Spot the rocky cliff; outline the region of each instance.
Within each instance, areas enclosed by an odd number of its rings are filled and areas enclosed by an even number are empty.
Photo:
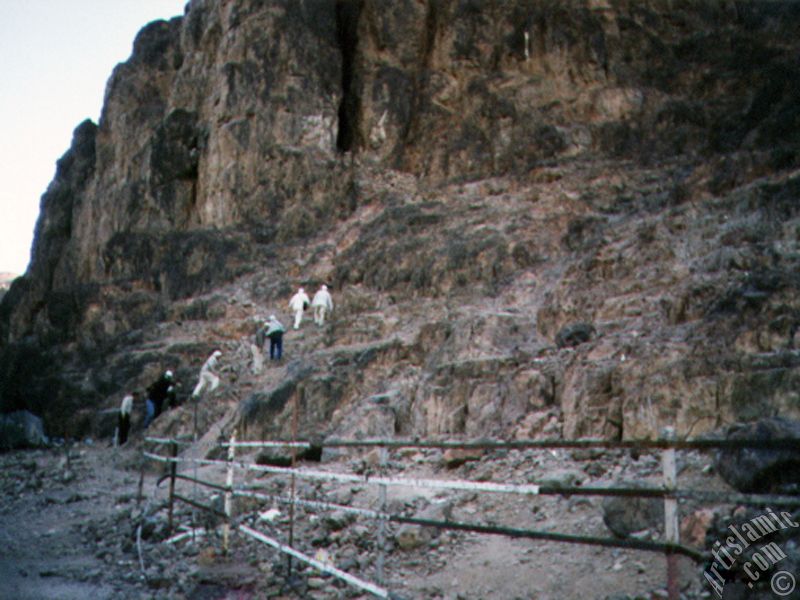
[[[0,272],[0,300],[2,297],[9,288],[12,282],[17,276],[10,273]]]
[[[183,17],[147,25],[136,38],[132,56],[110,76],[100,123],[82,122],[42,200],[31,264],[0,304],[0,405],[5,412],[25,408],[42,415],[52,435],[84,435],[94,428],[97,409],[115,407],[122,392],[143,387],[164,368],[173,368],[186,387],[193,385],[197,368],[215,346],[225,350],[223,384],[213,405],[254,438],[279,434],[296,402],[301,434],[642,437],[671,424],[684,436],[769,413],[800,417],[797,329],[800,322],[800,153],[800,7],[794,3],[594,0],[557,1],[191,0]],[[299,284],[312,289],[324,282],[331,286],[337,307],[331,324],[287,334],[285,363],[257,374],[249,371],[248,348],[256,317],[287,313],[287,299]],[[185,427],[189,415],[177,415],[168,427]]]

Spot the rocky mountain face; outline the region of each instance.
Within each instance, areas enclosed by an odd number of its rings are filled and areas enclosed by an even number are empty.
[[[2,297],[8,290],[12,282],[17,276],[13,274],[4,272],[0,272],[0,300]]]
[[[6,412],[25,408],[43,416],[50,435],[85,435],[97,427],[98,410],[115,407],[125,391],[146,386],[165,368],[174,369],[187,394],[205,357],[216,347],[223,349],[223,382],[202,419],[219,418],[253,438],[284,434],[297,405],[299,435],[434,435],[640,438],[671,424],[682,437],[770,414],[800,417],[799,383],[800,267],[800,6],[794,3],[594,0],[552,1],[191,0],[183,17],[149,24],[137,36],[131,58],[113,70],[100,123],[82,122],[43,197],[30,268],[0,303],[0,407]],[[331,286],[336,306],[331,323],[287,333],[282,364],[252,373],[249,346],[257,319],[276,312],[288,324],[287,301],[299,284],[312,291],[322,282]],[[166,428],[186,428],[191,418],[176,411]]]

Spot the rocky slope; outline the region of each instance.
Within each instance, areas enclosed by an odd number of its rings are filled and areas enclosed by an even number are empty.
[[[3,295],[7,292],[12,282],[17,276],[11,273],[4,272],[0,272],[0,301]]]
[[[191,0],[183,18],[149,24],[137,37],[131,59],[116,68],[108,83],[101,123],[82,122],[43,199],[30,266],[0,303],[0,406],[4,412],[25,408],[43,416],[50,436],[108,435],[101,409],[114,409],[124,391],[145,387],[162,369],[173,368],[186,388],[195,384],[196,370],[215,346],[224,349],[223,385],[200,419],[255,438],[286,434],[292,406],[298,404],[300,435],[602,436],[620,438],[650,437],[669,424],[685,437],[765,414],[800,415],[797,366],[800,158],[799,52],[800,7],[793,3],[592,0],[487,2],[432,0],[427,2]],[[313,289],[325,281],[338,304],[332,322],[319,332],[309,325],[286,336],[286,363],[256,375],[249,370],[249,343],[257,316],[286,313],[287,300],[298,284]],[[190,415],[175,413],[160,426],[171,433],[189,428]]]

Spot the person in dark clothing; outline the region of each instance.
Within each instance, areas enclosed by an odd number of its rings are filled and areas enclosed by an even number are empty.
[[[280,360],[282,355],[282,340],[285,329],[283,325],[277,319],[274,315],[270,315],[269,319],[266,324],[266,337],[268,337],[270,341],[270,360]]]
[[[164,407],[165,402],[168,401],[174,404],[175,400],[175,386],[172,371],[168,370],[148,388],[147,408],[144,426],[146,429],[152,421],[160,415]]]

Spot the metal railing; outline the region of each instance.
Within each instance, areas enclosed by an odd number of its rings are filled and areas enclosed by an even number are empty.
[[[665,430],[665,436],[657,440],[629,441],[586,440],[518,441],[475,440],[470,441],[370,440],[333,440],[317,443],[306,441],[236,441],[235,437],[213,445],[227,450],[227,460],[179,457],[179,446],[188,443],[178,439],[145,438],[146,442],[170,447],[169,456],[144,451],[144,458],[169,465],[169,472],[158,481],[169,479],[169,528],[173,529],[173,507],[175,500],[223,518],[223,551],[228,552],[230,533],[235,530],[252,539],[275,548],[289,557],[289,572],[291,576],[291,558],[295,558],[379,598],[398,598],[384,586],[385,540],[385,524],[389,522],[473,533],[663,553],[667,560],[667,589],[670,600],[679,598],[676,558],[681,555],[701,563],[709,558],[708,554],[680,543],[678,499],[689,498],[709,502],[725,502],[756,505],[800,506],[800,497],[776,494],[746,494],[679,489],[677,485],[676,450],[744,449],[800,449],[800,440],[674,440],[670,430]],[[663,498],[665,507],[664,542],[569,534],[446,520],[422,519],[386,512],[387,489],[397,486],[533,496],[555,495],[609,496]],[[389,450],[401,448],[434,449],[513,450],[544,449],[613,449],[662,450],[662,483],[660,487],[604,487],[501,483],[452,479],[428,479],[385,475]],[[366,581],[300,552],[293,544],[295,506],[324,511],[340,511],[377,520],[376,582]],[[380,448],[379,468],[376,475],[345,472],[294,466],[297,449],[318,448]],[[379,510],[296,497],[294,478],[352,483],[378,487]],[[236,497],[248,498],[283,504],[290,506],[289,542],[285,544],[242,523],[247,515],[233,518],[233,504]],[[289,497],[265,494],[257,487],[234,484],[236,469],[263,473],[287,475],[293,479]],[[236,459],[236,448],[285,448],[292,451],[292,467],[262,465]],[[224,512],[175,492],[176,483],[180,479],[224,494]],[[226,476],[224,484],[204,480],[177,472],[177,464],[210,465],[225,467]]]

